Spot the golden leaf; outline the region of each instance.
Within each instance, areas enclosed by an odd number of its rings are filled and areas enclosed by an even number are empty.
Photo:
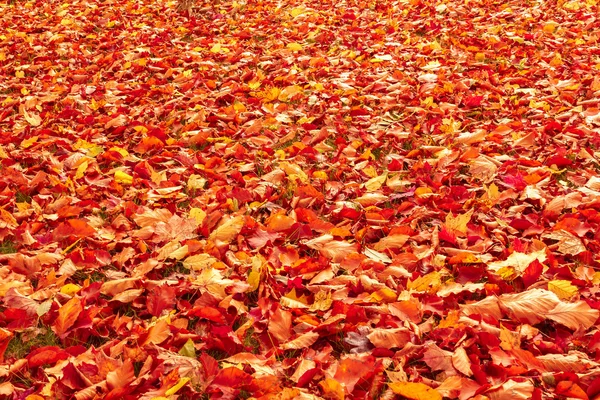
[[[389,386],[393,392],[397,394],[405,397],[412,400],[442,400],[442,397],[440,393],[434,389],[422,383],[408,382],[397,382],[389,384]]]
[[[215,241],[220,241],[225,243],[229,243],[236,238],[239,233],[244,225],[245,218],[242,216],[236,216],[226,221],[219,226],[210,234],[209,239]]]
[[[503,350],[508,351],[514,349],[519,349],[521,345],[520,335],[517,333],[509,330],[503,326],[501,326],[500,334],[499,337],[501,341],[500,346]]]
[[[125,185],[131,185],[133,182],[133,177],[124,172],[118,170],[116,171],[115,172],[114,177],[116,182]]]
[[[311,311],[326,311],[331,307],[332,303],[331,293],[329,293],[321,289],[315,296],[314,301],[310,308]]]
[[[286,307],[291,308],[308,308],[308,298],[304,295],[298,297],[296,293],[296,289],[294,288],[288,293],[284,296],[280,298],[280,304]]]
[[[301,51],[303,48],[301,44],[294,42],[290,43],[288,43],[286,47],[290,50],[293,51]]]
[[[329,399],[336,400],[345,400],[345,394],[343,386],[336,380],[332,378],[326,378],[318,383],[321,388],[324,396]]]
[[[450,213],[446,216],[445,225],[446,228],[451,231],[457,231],[465,235],[467,231],[467,225],[470,221],[472,215],[475,210],[471,209],[466,214],[462,214],[455,217]]]
[[[439,272],[435,271],[423,276],[419,277],[413,281],[408,280],[407,287],[409,290],[413,290],[417,292],[426,292],[435,293],[441,284],[441,276]]]

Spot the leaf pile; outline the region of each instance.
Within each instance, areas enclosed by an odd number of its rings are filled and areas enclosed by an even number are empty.
[[[600,392],[599,345],[600,273],[600,109],[600,11],[596,0],[521,1],[455,0],[341,1],[229,1],[201,4],[185,12],[176,1],[12,1],[0,4],[0,244],[0,395],[17,399],[365,399],[486,399],[595,398]]]

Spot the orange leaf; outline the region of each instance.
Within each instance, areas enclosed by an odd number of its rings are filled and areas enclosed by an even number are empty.
[[[280,214],[277,214],[270,217],[266,220],[266,225],[271,231],[278,232],[285,231],[292,227],[296,222],[294,219],[288,216]]]
[[[53,330],[59,337],[64,338],[68,331],[78,318],[79,314],[83,311],[83,307],[82,303],[80,299],[74,297],[62,306],[58,311],[58,315],[56,320],[52,328]]]
[[[167,321],[163,319],[158,321],[157,323],[148,329],[146,338],[141,341],[141,346],[151,343],[154,344],[159,344],[166,340],[171,334]]]
[[[355,385],[359,382],[359,380],[373,370],[373,359],[370,357],[358,357],[356,358],[347,358],[341,361],[334,376],[334,379],[345,385],[347,394],[352,393]]]

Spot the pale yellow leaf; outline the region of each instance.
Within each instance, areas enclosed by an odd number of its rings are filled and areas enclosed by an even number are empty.
[[[195,221],[198,226],[202,225],[203,222],[206,216],[207,215],[205,211],[199,208],[193,207],[192,207],[189,212],[189,217],[195,220]]]
[[[372,192],[377,190],[381,188],[382,185],[386,182],[387,178],[387,173],[383,174],[375,177],[368,180],[364,185],[364,186],[368,192]]]
[[[23,116],[28,123],[33,126],[36,127],[40,125],[42,120],[40,116],[36,114],[30,114],[25,110],[23,108]]]

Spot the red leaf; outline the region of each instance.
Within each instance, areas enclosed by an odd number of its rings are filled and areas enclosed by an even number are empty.
[[[176,293],[176,289],[170,286],[162,285],[155,288],[149,293],[147,297],[146,304],[148,310],[152,315],[157,317],[160,316],[165,309],[172,309],[174,306]]]

